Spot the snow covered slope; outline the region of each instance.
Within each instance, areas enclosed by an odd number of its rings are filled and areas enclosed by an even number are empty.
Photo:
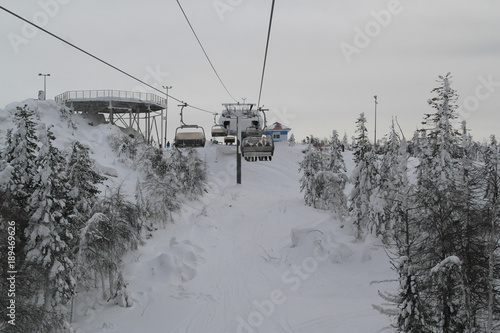
[[[356,242],[350,225],[332,219],[329,213],[305,206],[299,187],[298,163],[302,159],[301,146],[278,145],[272,162],[243,162],[242,185],[235,185],[235,156],[213,145],[197,150],[209,166],[209,191],[200,201],[184,203],[182,211],[174,217],[176,222],[156,231],[146,244],[126,257],[124,275],[133,306],[125,308],[103,301],[92,292],[79,294],[74,303],[73,324],[77,332],[86,333],[102,332],[133,333],[143,332],[222,333],[282,332],[289,333],[372,333],[380,331],[389,324],[388,319],[371,308],[373,304],[383,303],[376,291],[390,289],[390,285],[371,282],[395,278],[386,254],[378,240],[369,238],[362,242]],[[111,147],[113,135],[118,137],[120,130],[112,125],[89,126],[85,120],[76,115],[60,114],[58,105],[51,101],[28,101],[10,104],[0,111],[0,137],[2,141],[7,129],[13,126],[12,115],[16,108],[27,104],[37,112],[45,126],[53,126],[57,147],[67,150],[75,139],[88,146],[101,172],[107,174],[108,180],[100,187],[103,193],[119,186],[132,202],[136,181],[144,176],[140,170],[133,170],[127,160],[117,155]],[[352,155],[347,151],[344,156],[349,172],[353,170]]]
[[[0,142],[4,143],[4,138],[8,129],[14,126],[14,114],[17,107],[21,108],[27,105],[30,110],[34,110],[41,124],[46,128],[52,126],[52,131],[56,138],[53,144],[63,151],[70,151],[73,141],[78,141],[90,149],[90,155],[96,162],[96,166],[100,173],[109,178],[99,187],[103,194],[110,188],[123,187],[124,191],[129,193],[133,196],[133,192],[137,179],[143,177],[143,173],[132,170],[125,160],[116,154],[112,147],[112,138],[121,136],[121,130],[116,126],[109,124],[103,124],[96,126],[88,125],[87,121],[78,115],[71,115],[68,113],[61,113],[61,106],[51,100],[44,101],[31,99],[21,102],[17,102],[9,104],[2,110],[0,108]]]
[[[369,238],[363,242],[355,242],[350,227],[332,219],[328,213],[305,206],[299,190],[298,162],[302,159],[301,146],[291,147],[279,145],[272,162],[243,162],[242,185],[235,185],[235,156],[224,154],[214,146],[198,149],[209,165],[210,190],[200,201],[186,203],[181,213],[175,217],[176,223],[156,232],[138,251],[128,256],[124,274],[133,303],[131,308],[123,308],[80,295],[75,307],[75,327],[81,332],[114,332],[127,333],[148,332],[191,333],[274,332],[315,333],[331,332],[372,333],[380,331],[389,324],[387,318],[372,309],[372,304],[383,303],[376,291],[389,287],[371,282],[394,278],[387,256],[378,240]],[[349,171],[353,167],[350,154],[345,152]]]

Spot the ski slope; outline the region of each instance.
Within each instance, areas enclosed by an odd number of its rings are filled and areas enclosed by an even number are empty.
[[[235,185],[235,155],[224,154],[215,145],[198,150],[209,166],[209,192],[199,201],[186,203],[180,213],[175,216],[176,223],[156,231],[146,244],[127,257],[124,272],[133,306],[125,308],[103,301],[95,301],[93,295],[80,294],[75,304],[73,321],[77,332],[164,333],[236,333],[245,332],[324,333],[328,332],[371,333],[384,331],[389,324],[388,319],[373,309],[371,305],[384,303],[376,291],[394,288],[395,283],[378,284],[372,282],[396,278],[386,254],[379,240],[369,237],[364,241],[355,242],[351,227],[333,219],[328,213],[305,206],[299,188],[298,164],[302,157],[301,145],[290,147],[286,145],[278,145],[272,162],[242,162],[242,185]],[[353,167],[351,154],[346,151],[345,156],[349,172]]]

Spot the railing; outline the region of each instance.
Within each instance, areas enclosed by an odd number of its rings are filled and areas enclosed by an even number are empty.
[[[151,102],[160,105],[165,105],[165,98],[159,96],[152,93],[135,92],[114,90],[82,90],[80,91],[68,91],[59,95],[55,97],[55,102],[64,102],[72,100],[81,99],[95,99],[104,98],[108,99],[113,98],[123,98],[134,99],[142,101]]]

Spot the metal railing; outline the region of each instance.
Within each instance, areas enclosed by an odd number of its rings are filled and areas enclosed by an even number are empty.
[[[113,98],[119,98],[134,99],[139,100],[145,102],[149,102],[160,105],[165,105],[165,98],[164,98],[152,93],[136,92],[127,91],[111,90],[81,90],[79,91],[68,91],[59,95],[55,97],[55,101],[60,103],[73,100],[84,99],[95,99],[104,98],[108,99]]]

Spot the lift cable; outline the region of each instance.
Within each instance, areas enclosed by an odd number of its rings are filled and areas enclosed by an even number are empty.
[[[269,23],[267,38],[266,45],[264,60],[262,73],[260,87],[259,93],[257,106],[258,108],[260,107],[260,103],[263,85],[264,76],[266,65],[268,50],[270,38],[271,29],[273,16],[275,1],[276,0],[273,0],[272,3],[270,18]]]
[[[202,50],[204,54],[215,74],[225,90],[232,99],[236,102],[238,102],[237,101],[232,95],[229,91],[219,75],[214,66],[203,46],[188,18],[182,6],[179,1],[180,0],[176,0],[189,26]]]
[[[184,103],[184,102],[147,83],[132,75],[92,54],[73,44],[43,28],[35,24],[15,13],[7,9],[0,5],[0,9],[1,9],[23,21],[50,35],[55,38],[72,47],[101,62],[110,67],[131,78],[152,89],[175,100],[176,102]],[[212,114],[214,114],[214,112],[190,105],[187,106],[197,110]]]

